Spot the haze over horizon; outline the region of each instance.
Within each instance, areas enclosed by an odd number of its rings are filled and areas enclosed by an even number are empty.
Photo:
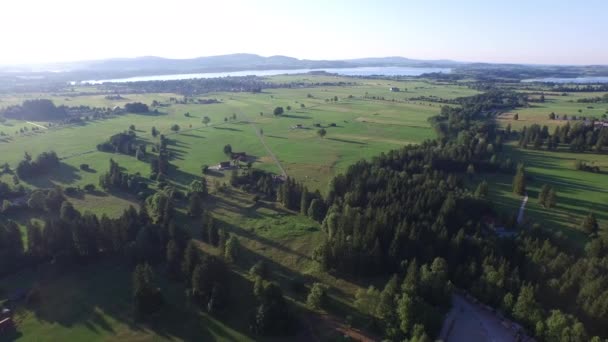
[[[567,1],[542,0],[531,3],[521,0],[504,3],[491,3],[475,0],[444,4],[439,1],[334,1],[327,3],[320,0],[287,3],[275,0],[250,2],[243,0],[216,2],[177,0],[170,3],[159,1],[141,1],[95,0],[87,1],[59,0],[52,2],[36,0],[25,0],[2,4],[3,13],[10,13],[0,23],[0,32],[8,32],[0,59],[1,65],[30,64],[152,56],[181,59],[246,52],[264,56],[281,55],[302,59],[331,60],[394,56],[425,60],[444,59],[469,62],[586,65],[608,63],[608,48],[599,45],[602,33],[608,32],[608,23],[601,17],[608,9],[608,3],[598,0],[587,1],[584,6],[573,6]]]

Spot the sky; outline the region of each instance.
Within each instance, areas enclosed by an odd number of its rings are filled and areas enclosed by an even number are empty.
[[[346,0],[215,0],[174,0],[166,1],[144,0],[0,0],[0,64],[21,64],[100,59],[119,57],[156,56],[171,58],[188,58],[235,53],[254,53],[264,56],[283,55],[304,59],[343,59],[367,57],[398,56],[419,59],[449,59],[458,61],[545,64],[608,64],[608,47],[606,43],[608,2],[604,0],[495,0],[376,0],[372,1]]]

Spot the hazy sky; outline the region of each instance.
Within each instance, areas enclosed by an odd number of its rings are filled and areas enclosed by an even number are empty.
[[[241,0],[193,1],[181,0],[159,1],[149,0],[0,0],[0,64],[66,61],[115,57],[157,56],[179,58],[246,52],[268,56],[277,54],[310,59],[337,59],[382,56],[400,56],[422,59],[449,59],[467,61],[567,64],[608,64],[607,34],[608,30],[608,1],[604,0],[457,0],[398,0],[394,1],[320,0]]]

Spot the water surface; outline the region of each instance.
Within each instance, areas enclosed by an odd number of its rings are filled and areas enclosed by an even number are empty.
[[[356,68],[330,68],[308,69],[259,70],[251,70],[227,72],[198,73],[140,76],[113,79],[81,81],[82,83],[97,84],[113,82],[119,83],[144,81],[175,80],[203,78],[214,78],[232,76],[269,76],[289,74],[301,74],[316,71],[322,71],[347,76],[372,76],[376,75],[387,76],[418,76],[427,73],[432,73],[437,72],[448,73],[452,70],[448,68],[401,67],[360,67]]]

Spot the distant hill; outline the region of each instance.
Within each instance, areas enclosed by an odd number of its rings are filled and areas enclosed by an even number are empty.
[[[239,53],[233,54],[203,57],[188,59],[172,59],[150,56],[131,58],[117,58],[101,60],[56,63],[41,65],[15,66],[8,66],[0,67],[0,72],[38,73],[53,72],[61,72],[80,75],[83,77],[110,76],[182,73],[212,72],[253,70],[323,68],[336,68],[372,66],[402,66],[407,67],[422,66],[451,67],[458,63],[446,60],[438,61],[431,61],[415,60],[402,57],[387,57],[344,60],[309,60],[277,55],[265,57],[254,54]]]

